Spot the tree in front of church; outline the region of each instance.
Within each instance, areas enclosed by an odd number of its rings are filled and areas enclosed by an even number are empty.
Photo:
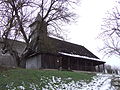
[[[41,24],[38,28],[37,26],[38,31],[37,32],[39,33],[45,30],[43,30],[44,23],[48,29],[47,33],[59,37],[61,37],[61,32],[63,32],[61,28],[63,24],[64,25],[69,23],[72,21],[74,21],[76,14],[72,11],[73,7],[79,2],[76,0],[1,0],[0,3],[0,31],[2,35],[2,41],[3,43],[2,50],[4,53],[10,53],[10,55],[14,58],[17,63],[18,67],[20,64],[21,60],[23,60],[25,52],[30,53],[32,53],[30,52],[37,53],[32,48],[36,48],[37,41],[40,36],[40,35],[37,36],[36,41],[31,49],[30,45],[32,40],[31,39],[35,34],[35,30],[31,30],[29,26],[32,24],[36,17],[39,12],[39,14],[41,19],[38,22]],[[25,43],[25,47],[23,51],[24,52],[19,52],[21,53],[20,55],[17,49],[15,49],[16,44],[16,40],[20,40],[24,42]],[[9,40],[9,39],[13,41],[12,42],[10,41]]]

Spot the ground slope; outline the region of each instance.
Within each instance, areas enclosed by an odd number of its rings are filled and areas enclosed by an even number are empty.
[[[113,75],[107,74],[96,73],[78,72],[63,71],[53,70],[36,70],[26,69],[22,69],[16,68],[18,69],[6,69],[1,71],[0,76],[0,90],[118,90],[114,88],[116,87],[111,86],[111,80],[113,77]]]
[[[9,69],[11,70],[2,71],[0,75],[0,90],[9,90],[7,89],[12,90],[12,89],[17,90],[25,90],[23,89],[32,90],[37,90],[48,89],[55,90],[59,88],[64,89],[66,89],[68,85],[69,86],[73,86],[72,84],[74,83],[74,87],[78,86],[76,87],[80,88],[81,86],[81,84],[80,83],[76,83],[76,82],[81,81],[90,82],[92,78],[95,74],[86,73],[80,72],[82,73],[66,71],[50,70],[38,70],[22,69]]]

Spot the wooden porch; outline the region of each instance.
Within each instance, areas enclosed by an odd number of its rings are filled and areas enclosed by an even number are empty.
[[[47,54],[43,54],[42,57],[42,63],[41,61],[42,65],[42,68],[56,69],[65,70],[73,70],[84,71],[99,72],[104,72],[104,62],[99,61],[91,60],[80,58],[67,56],[63,55],[61,57],[61,55],[59,56]]]
[[[59,66],[64,70],[73,70],[84,71],[99,72],[104,72],[104,62],[99,61],[91,60],[80,58],[70,57],[66,56],[62,56],[61,61],[59,61]]]

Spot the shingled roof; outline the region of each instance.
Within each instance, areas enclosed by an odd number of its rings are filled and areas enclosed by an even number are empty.
[[[52,43],[52,45],[53,45],[57,48],[57,52],[60,52],[72,54],[83,56],[86,56],[87,57],[99,59],[97,56],[96,56],[91,52],[83,46],[75,44],[65,41],[53,38],[49,37],[49,38]]]
[[[85,57],[83,58],[88,57],[85,59],[92,58],[95,60],[95,59],[99,61],[101,60],[95,55],[83,46],[81,45],[76,44],[62,40],[56,39],[51,37],[47,37],[47,41],[45,41],[51,43],[46,47],[47,46],[43,44],[44,48],[44,49],[48,49],[46,48],[50,46],[51,47],[52,45],[52,49],[45,50],[45,52],[43,51],[41,51],[40,47],[38,51],[36,54],[35,53],[31,55],[30,53],[30,57],[35,55],[41,53],[47,53],[51,54],[49,53],[53,54],[52,50],[56,49],[54,50],[58,52],[56,53],[59,54],[63,55],[63,53],[67,53],[65,54],[72,56],[75,55],[73,56],[78,55],[80,56],[78,57]],[[25,54],[28,56],[29,56],[29,54]],[[39,44],[38,46],[40,46]],[[102,60],[101,62],[103,62]]]

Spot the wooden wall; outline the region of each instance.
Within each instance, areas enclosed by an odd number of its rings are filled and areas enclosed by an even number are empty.
[[[59,56],[51,54],[41,54],[41,68],[52,69],[60,69],[60,68],[64,70],[71,70],[86,71],[94,71],[92,72],[96,71],[96,66],[98,66],[98,62],[93,60],[82,59],[73,57],[61,56],[59,54]]]
[[[26,62],[26,68],[28,69],[32,68],[30,69],[40,69],[41,67],[41,55],[36,55],[36,56],[28,58]]]
[[[58,69],[60,65],[59,64],[59,57],[55,56],[56,55],[46,54],[42,54],[42,59],[41,57],[42,61],[42,68],[47,68],[54,69]]]

